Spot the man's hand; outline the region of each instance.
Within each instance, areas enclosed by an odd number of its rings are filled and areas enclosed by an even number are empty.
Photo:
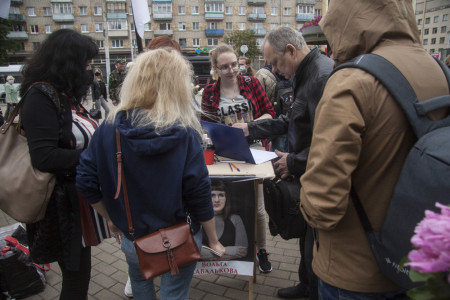
[[[119,105],[118,104],[117,100],[112,100],[112,104],[115,106]]]
[[[232,125],[232,127],[239,128],[241,128],[243,131],[245,136],[248,136],[249,134],[248,128],[248,124],[246,123],[236,123]]]
[[[116,227],[111,220],[107,220],[107,224],[109,228],[113,233],[115,237],[117,243],[120,244],[121,244],[122,233],[121,230]]]
[[[288,177],[289,175],[290,177],[290,173],[287,166],[287,157],[289,153],[283,152],[281,152],[277,150],[275,150],[275,153],[281,158],[276,162],[274,164],[275,172],[283,179]]]

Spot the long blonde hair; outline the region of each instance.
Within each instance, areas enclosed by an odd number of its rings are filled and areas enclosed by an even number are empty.
[[[188,61],[183,58],[181,54],[176,51],[170,51],[162,49],[157,49],[140,54],[135,61],[132,68],[128,72],[123,83],[120,93],[120,102],[115,113],[110,115],[109,121],[113,122],[120,111],[125,111],[133,126],[140,127],[152,124],[157,132],[169,127],[176,125],[186,128],[193,128],[200,136],[202,131],[198,116],[201,111],[199,103],[195,99],[193,92],[192,81],[193,72]]]

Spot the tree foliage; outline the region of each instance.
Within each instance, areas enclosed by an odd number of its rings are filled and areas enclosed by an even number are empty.
[[[8,65],[9,61],[7,53],[9,51],[16,51],[20,49],[20,43],[11,39],[7,38],[8,33],[12,30],[12,25],[10,21],[2,18],[0,18],[0,65]]]
[[[247,45],[248,51],[245,56],[253,60],[254,58],[258,57],[260,52],[256,44],[256,38],[252,30],[238,30],[228,34],[224,38],[224,42],[231,45],[241,57],[243,54],[239,48],[243,45]]]

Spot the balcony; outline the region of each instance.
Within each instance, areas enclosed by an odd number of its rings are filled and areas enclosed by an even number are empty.
[[[208,36],[223,36],[224,34],[224,29],[206,29],[205,31],[205,35]]]
[[[152,2],[153,4],[156,3],[172,3],[172,0],[153,0]]]
[[[222,12],[206,12],[205,15],[205,20],[223,20],[224,18],[224,13]]]
[[[255,36],[265,36],[267,32],[266,29],[252,29],[252,32],[253,30]]]
[[[126,3],[126,0],[106,0],[106,2],[122,2]]]
[[[264,5],[266,4],[266,0],[248,0],[248,5],[255,5],[259,6]]]
[[[11,5],[19,5],[23,4],[23,1],[21,0],[11,0]]]
[[[223,0],[205,0],[205,2],[209,2],[222,3],[225,1]]]
[[[128,33],[129,33],[127,29],[122,29],[120,30],[108,30],[108,37],[111,38],[124,37],[128,37]]]
[[[264,21],[266,18],[266,14],[248,14],[247,18],[248,20],[257,21],[259,20]]]
[[[173,30],[154,30],[154,35],[157,36],[164,36],[162,35],[168,36],[172,36],[173,34]]]
[[[127,19],[127,14],[124,12],[120,13],[107,13],[107,19]]]
[[[314,15],[310,14],[296,14],[296,21],[312,21],[314,19]]]
[[[56,22],[74,22],[74,16],[73,14],[69,14],[65,13],[67,14],[53,14],[53,21]]]
[[[315,5],[316,1],[317,0],[297,0],[297,4],[306,4]]]
[[[172,20],[173,16],[171,12],[169,13],[159,13],[153,12],[153,19],[156,20]]]
[[[28,39],[28,35],[26,31],[12,31],[7,34],[7,38],[18,40],[26,40]]]
[[[51,3],[71,3],[74,1],[70,0],[51,0]]]
[[[8,16],[9,21],[16,22],[26,22],[26,16],[23,14],[9,14],[9,18]]]

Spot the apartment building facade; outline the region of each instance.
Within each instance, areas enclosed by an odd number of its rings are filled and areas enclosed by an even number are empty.
[[[167,35],[172,37],[179,42],[185,54],[207,54],[210,50],[221,42],[227,34],[237,30],[253,30],[257,39],[257,44],[261,43],[266,32],[278,26],[290,26],[297,29],[301,28],[303,24],[322,14],[322,1],[310,0],[147,0],[150,13],[150,22],[146,24],[142,43],[144,47],[156,36]],[[22,47],[20,51],[10,54],[10,64],[19,64],[35,50],[46,37],[54,31],[63,28],[70,28],[93,38],[99,47],[101,57],[105,57],[105,46],[107,42],[112,63],[118,57],[130,60],[132,56],[132,51],[136,51],[136,39],[134,29],[133,13],[130,0],[11,0],[9,19],[13,24],[13,29],[7,36],[20,42]],[[104,35],[107,29],[108,38]]]
[[[416,0],[416,19],[422,44],[425,50],[430,53],[435,55],[439,54],[441,59],[445,59],[446,55],[450,55],[450,23],[449,19],[450,11],[450,1],[446,0]]]

